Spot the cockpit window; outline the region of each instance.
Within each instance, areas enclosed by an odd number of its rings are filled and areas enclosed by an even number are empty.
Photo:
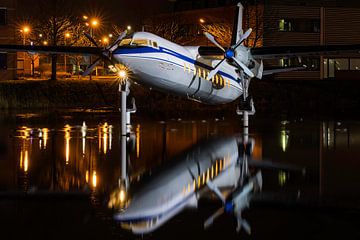
[[[149,41],[146,39],[134,39],[130,44],[130,45],[141,46],[149,46]]]
[[[122,40],[121,41],[119,44],[119,46],[130,45],[130,43],[132,39],[131,38],[127,38]]]
[[[158,46],[157,42],[154,42],[150,40],[146,39],[139,39],[127,38],[120,41],[119,46],[148,46],[152,47],[157,48]]]

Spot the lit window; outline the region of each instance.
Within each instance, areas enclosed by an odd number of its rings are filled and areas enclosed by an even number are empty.
[[[131,43],[131,45],[140,46],[148,46],[149,44],[147,39],[134,39]]]
[[[131,39],[125,39],[121,40],[121,42],[119,44],[119,46],[130,45]]]
[[[293,31],[293,25],[292,21],[285,19],[280,19],[279,24],[279,31]]]

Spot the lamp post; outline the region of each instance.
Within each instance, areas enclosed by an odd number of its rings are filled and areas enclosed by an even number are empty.
[[[90,24],[88,23],[87,22],[87,26],[91,27],[90,28],[90,34],[93,39],[94,37],[94,31],[97,26],[98,28],[99,22],[99,20],[95,18],[93,18],[90,20]],[[90,54],[90,65],[92,62],[92,57]],[[91,81],[92,77],[91,73],[90,72],[90,74],[89,76]],[[87,16],[83,16],[84,19],[88,19],[88,17]],[[95,67],[96,74],[97,76],[97,70]]]
[[[27,44],[26,43],[26,36],[30,31],[30,27],[28,26],[23,26],[23,27],[20,31],[22,32],[23,36],[23,45]]]
[[[66,54],[65,52],[64,57],[64,64],[65,76],[66,78],[67,69]],[[64,43],[65,41],[65,47],[67,44],[67,39],[71,38],[70,37],[70,33],[65,33],[65,38]]]

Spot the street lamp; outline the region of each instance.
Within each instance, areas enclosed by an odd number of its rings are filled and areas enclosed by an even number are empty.
[[[25,26],[24,25],[20,31],[21,33],[22,31],[23,37],[23,45],[27,44],[26,43],[26,36],[30,31],[30,27],[26,25]]]
[[[103,37],[102,40],[103,44],[106,45],[109,43],[109,38],[107,37]]]
[[[129,25],[127,27],[128,32],[129,31],[130,31],[132,27]]]
[[[66,54],[65,52],[64,57],[64,62],[65,76],[66,78],[67,69]],[[65,47],[67,43],[67,39],[71,38],[70,37],[70,33],[66,32],[68,33],[65,33]]]
[[[203,24],[204,22],[205,24],[205,21],[202,17],[201,19],[200,17],[199,22]]]

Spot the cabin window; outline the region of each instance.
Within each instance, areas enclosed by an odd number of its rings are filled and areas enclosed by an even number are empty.
[[[152,44],[154,48],[158,48],[158,46],[157,42],[152,42]]]
[[[0,70],[6,70],[7,68],[7,54],[5,53],[0,53]]]

